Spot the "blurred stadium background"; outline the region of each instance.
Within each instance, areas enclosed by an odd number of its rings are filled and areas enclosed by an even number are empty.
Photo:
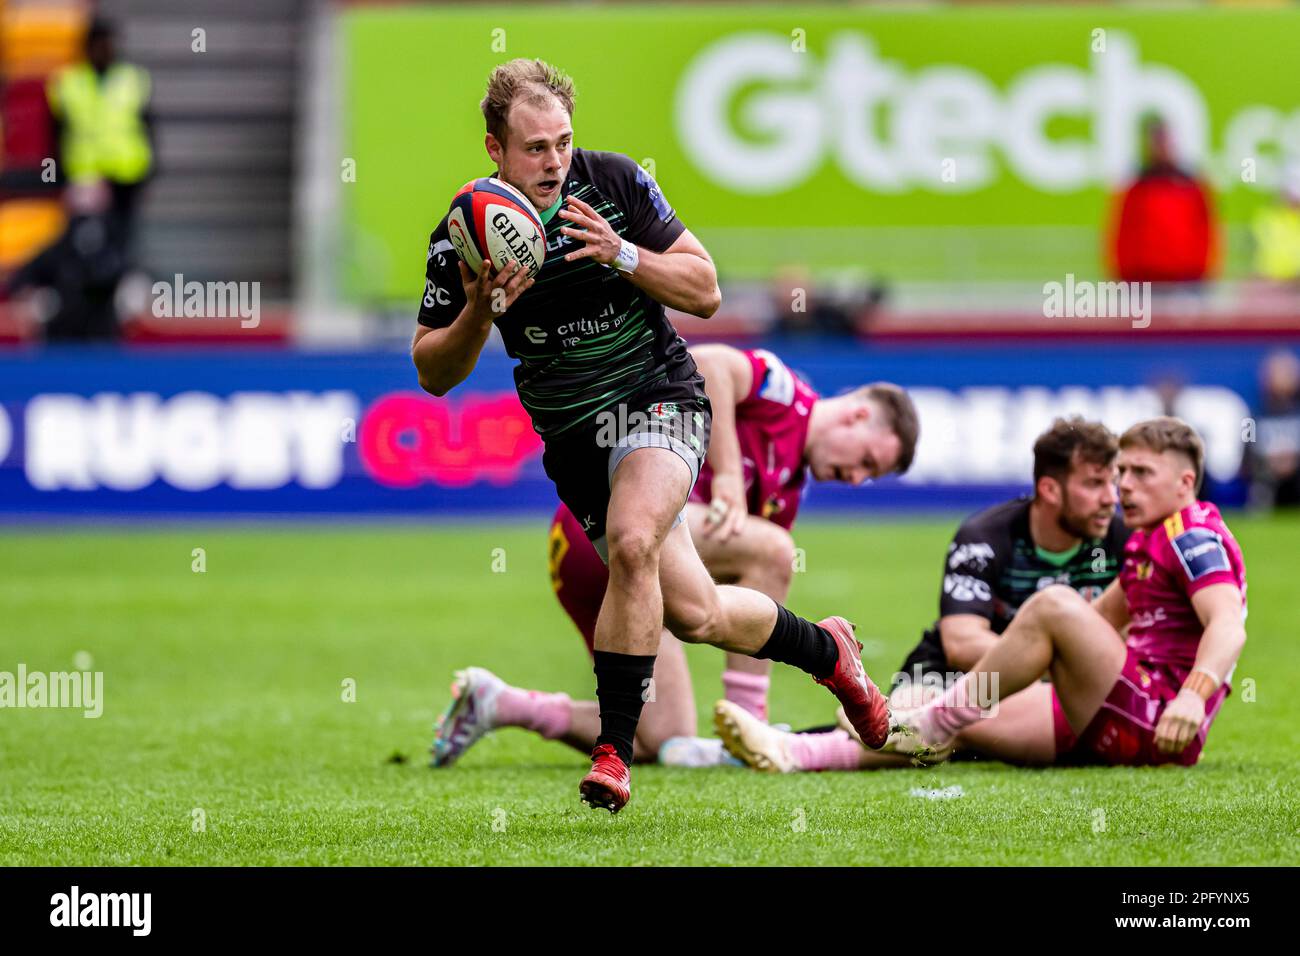
[[[1179,412],[1202,430],[1210,447],[1211,496],[1225,505],[1294,500],[1300,432],[1294,353],[1300,337],[1300,97],[1291,81],[1300,17],[1283,5],[1060,5],[811,6],[792,13],[772,6],[533,5],[492,9],[406,3],[3,0],[0,114],[0,513],[9,518],[235,514],[446,515],[545,509],[552,500],[535,438],[512,392],[508,362],[495,343],[466,388],[442,401],[419,393],[407,357],[428,234],[458,184],[486,170],[477,100],[491,65],[520,54],[561,63],[578,81],[577,142],[638,158],[714,254],[725,289],[723,310],[709,322],[674,315],[686,338],[773,346],[825,392],[879,377],[915,388],[925,427],[914,473],[867,491],[813,488],[808,509],[968,509],[1026,485],[1030,439],[1057,412],[1077,409],[1119,427],[1160,408]],[[81,55],[93,17],[113,23],[119,60],[147,69],[149,162],[125,232],[47,167],[61,153],[47,90]],[[1157,281],[1153,320],[1047,316],[1044,285],[1121,278]],[[1209,211],[1200,228],[1180,196],[1156,195],[1120,226],[1122,198],[1142,166],[1151,116],[1162,116],[1175,180]],[[168,316],[192,283],[237,284],[248,314]]]

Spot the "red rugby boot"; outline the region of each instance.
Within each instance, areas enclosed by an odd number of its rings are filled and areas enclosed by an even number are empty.
[[[853,636],[853,625],[842,617],[834,616],[817,623],[836,640],[839,652],[835,668],[827,678],[814,678],[818,683],[828,687],[841,703],[847,718],[865,745],[872,749],[880,749],[888,739],[890,727],[890,714],[887,700],[865,673],[860,658],[861,644]]]
[[[618,812],[630,800],[630,771],[617,754],[613,744],[600,744],[592,752],[593,767],[580,783],[580,799],[593,809],[602,808],[609,810],[611,814]]]

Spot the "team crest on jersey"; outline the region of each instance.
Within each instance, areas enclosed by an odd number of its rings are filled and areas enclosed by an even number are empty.
[[[1150,687],[1152,683],[1151,677],[1147,670],[1138,665],[1135,669],[1140,683],[1143,689],[1146,689]]]
[[[1225,548],[1219,535],[1210,528],[1194,527],[1175,537],[1172,542],[1174,549],[1190,580],[1195,581],[1204,576],[1212,573],[1231,570],[1231,565]]]
[[[676,403],[667,403],[661,402],[650,406],[647,410],[649,415],[658,420],[665,420],[676,416],[678,412],[678,407]]]
[[[1142,581],[1148,580],[1152,576],[1153,564],[1149,561],[1138,562],[1136,569],[1136,576],[1137,580]]]

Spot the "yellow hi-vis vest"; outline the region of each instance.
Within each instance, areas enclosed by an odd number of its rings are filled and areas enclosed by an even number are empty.
[[[146,70],[127,64],[112,64],[101,79],[88,63],[66,67],[51,79],[46,90],[51,109],[64,120],[63,160],[68,178],[74,182],[103,178],[125,184],[139,182],[148,172],[152,162],[152,154],[142,117],[150,97],[150,79]]]
[[[1255,215],[1252,227],[1256,245],[1255,268],[1258,275],[1277,281],[1288,281],[1300,278],[1300,210],[1289,206],[1273,206],[1259,210]]]

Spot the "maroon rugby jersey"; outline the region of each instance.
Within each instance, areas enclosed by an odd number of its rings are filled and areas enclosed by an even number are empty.
[[[1241,591],[1245,615],[1246,579],[1243,555],[1236,541],[1213,503],[1195,502],[1151,530],[1136,530],[1126,542],[1120,579],[1128,604],[1131,624],[1127,643],[1144,662],[1172,664],[1189,670],[1194,664],[1203,629],[1190,598],[1203,587],[1221,583],[1232,584]]]
[[[741,454],[748,512],[789,530],[794,522],[807,476],[804,455],[811,410],[819,396],[804,382],[794,375],[776,355],[764,349],[753,349],[744,353],[751,364],[753,375],[750,391],[736,406],[735,419]],[[706,460],[690,496],[691,501],[707,504],[711,500],[712,468]]]

